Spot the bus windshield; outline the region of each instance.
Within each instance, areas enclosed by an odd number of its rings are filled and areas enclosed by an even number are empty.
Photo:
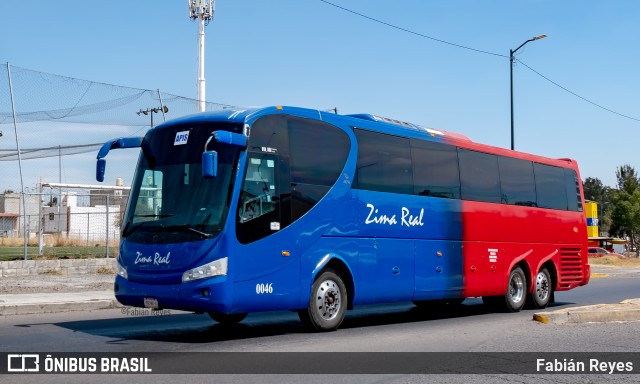
[[[160,244],[197,241],[215,236],[221,232],[228,212],[231,189],[230,184],[236,168],[239,148],[223,144],[215,144],[214,148],[218,153],[218,176],[214,178],[203,178],[201,168],[201,155],[204,144],[212,131],[218,129],[235,130],[234,124],[222,128],[219,124],[213,125],[193,124],[186,126],[171,126],[150,132],[144,140],[135,178],[133,182],[128,208],[122,226],[122,237],[132,242]]]

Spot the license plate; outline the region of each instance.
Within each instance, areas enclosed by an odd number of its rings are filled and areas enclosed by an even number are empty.
[[[158,301],[156,298],[144,298],[144,307],[147,308],[157,309],[159,308]]]

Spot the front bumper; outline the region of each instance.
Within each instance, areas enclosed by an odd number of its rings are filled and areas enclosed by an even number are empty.
[[[143,284],[129,281],[117,275],[114,284],[114,291],[116,299],[123,305],[137,307],[145,307],[144,298],[152,298],[157,300],[159,308],[198,312],[213,312],[232,313],[232,296],[231,287],[227,286],[227,276],[221,276],[184,283],[163,285]]]

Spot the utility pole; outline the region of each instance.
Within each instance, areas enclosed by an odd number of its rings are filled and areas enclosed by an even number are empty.
[[[514,150],[514,119],[513,96],[513,64],[515,61],[515,53],[526,44],[529,42],[538,40],[548,37],[544,34],[529,39],[523,43],[514,50],[510,50],[509,59],[510,57],[510,99],[511,121],[511,150]]]
[[[204,28],[212,18],[215,11],[215,0],[188,0],[189,8],[189,15],[192,20],[198,19],[199,23],[198,46],[199,46],[198,55],[198,68],[197,91],[197,109],[199,113],[205,111],[206,102],[205,89],[204,64],[204,53],[205,35]]]

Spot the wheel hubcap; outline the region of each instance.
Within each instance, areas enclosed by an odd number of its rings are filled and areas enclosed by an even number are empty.
[[[316,308],[320,316],[325,320],[332,320],[337,316],[341,305],[341,293],[336,283],[331,280],[327,280],[320,284],[316,293]]]
[[[549,295],[549,282],[546,275],[543,273],[539,273],[536,278],[536,294],[539,300],[542,302],[546,301]]]
[[[509,288],[509,295],[514,303],[519,303],[524,297],[524,282],[521,276],[516,274],[511,280]]]

